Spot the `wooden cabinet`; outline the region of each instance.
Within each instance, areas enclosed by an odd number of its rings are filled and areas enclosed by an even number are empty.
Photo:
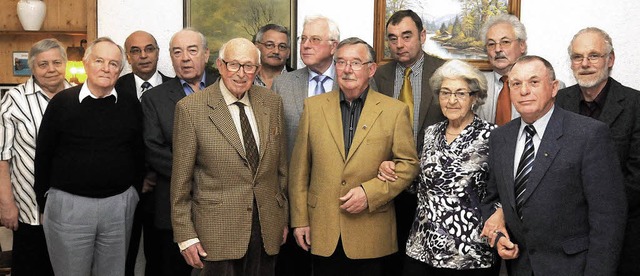
[[[20,51],[29,51],[33,43],[45,38],[55,38],[62,42],[66,47],[79,47],[81,39],[87,39],[89,42],[96,38],[97,29],[96,26],[96,10],[97,0],[46,0],[47,10],[45,20],[40,31],[24,31],[19,21],[16,10],[18,0],[0,0],[0,83],[5,84],[13,84],[22,83],[27,80],[28,76],[13,76],[13,52]]]

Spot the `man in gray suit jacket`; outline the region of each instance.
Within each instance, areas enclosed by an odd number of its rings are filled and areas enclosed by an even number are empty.
[[[523,56],[514,64],[509,76],[511,101],[521,115],[521,119],[515,119],[491,133],[489,158],[490,178],[487,184],[487,195],[483,203],[483,215],[491,220],[494,214],[503,215],[506,226],[484,234],[491,238],[500,256],[507,261],[507,267],[511,275],[615,275],[624,234],[626,215],[626,204],[621,170],[616,158],[613,142],[606,125],[595,120],[566,111],[554,105],[554,98],[558,90],[558,84],[552,66],[545,59],[535,56]]]
[[[337,45],[340,40],[340,34],[338,26],[333,20],[323,16],[307,16],[304,21],[302,34],[300,38],[300,56],[306,67],[290,72],[281,74],[273,80],[272,90],[281,95],[283,101],[288,145],[287,151],[289,158],[292,152],[300,117],[303,110],[303,102],[305,98],[338,89],[338,83],[335,78],[336,72],[333,58]],[[291,230],[286,243],[282,248],[276,267],[276,275],[311,275],[310,254],[297,246]]]
[[[628,203],[628,217],[620,264],[618,271],[619,275],[640,275],[640,263],[638,259],[640,253],[640,92],[631,88],[624,86],[610,76],[615,59],[611,37],[601,29],[590,27],[579,31],[573,38],[569,47],[569,53],[571,61],[571,68],[578,84],[559,91],[556,101],[557,105],[570,111],[596,119],[603,122],[609,126],[617,151],[624,178]]]
[[[161,275],[190,275],[191,267],[186,264],[179,252],[177,244],[173,240],[173,232],[171,227],[170,204],[170,187],[172,168],[172,157],[174,113],[176,103],[188,94],[197,92],[217,81],[218,75],[205,74],[205,64],[209,56],[209,51],[206,40],[202,34],[192,29],[185,29],[174,34],[170,42],[170,53],[176,77],[144,93],[142,98],[143,122],[143,132],[146,149],[146,160],[151,169],[157,172],[157,179],[155,189],[155,225],[158,229],[158,237],[160,249],[160,269]]]

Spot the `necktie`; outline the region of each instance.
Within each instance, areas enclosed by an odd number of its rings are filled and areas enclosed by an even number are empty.
[[[500,78],[500,81],[504,84],[499,94],[496,109],[495,123],[499,126],[501,126],[507,123],[511,120],[511,108],[510,93],[508,85],[508,79],[506,75],[505,75]]]
[[[410,77],[412,70],[410,67],[407,67],[404,72],[404,78],[403,82],[398,99],[404,103],[408,105],[411,125],[413,126],[414,108],[414,104],[411,84]]]
[[[323,75],[317,75],[313,78],[316,82],[316,86],[314,90],[314,95],[318,95],[326,92],[323,85],[324,83],[324,82],[329,78]]]
[[[526,135],[525,146],[524,150],[521,156],[516,174],[515,182],[516,208],[519,217],[522,219],[522,212],[521,210],[523,202],[523,196],[526,189],[526,185],[528,181],[529,175],[532,169],[533,162],[535,157],[535,151],[533,141],[533,136],[535,135],[536,131],[533,125],[526,125],[525,128]]]
[[[149,89],[153,87],[152,86],[149,82],[145,81],[141,86],[142,89],[141,92],[144,92]]]
[[[244,146],[247,160],[251,167],[253,174],[256,173],[259,161],[259,155],[255,139],[247,116],[244,109],[244,104],[240,102],[234,102],[239,108],[240,114],[241,130],[244,142]]]

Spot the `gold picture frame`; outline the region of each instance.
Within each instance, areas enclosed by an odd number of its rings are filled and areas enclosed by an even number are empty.
[[[383,64],[391,60],[387,45],[386,32],[386,23],[393,10],[387,12],[387,7],[397,6],[394,10],[400,10],[410,8],[412,8],[411,4],[415,7],[421,7],[432,6],[428,4],[437,1],[439,5],[443,0],[415,0],[411,1],[387,0],[375,0],[374,31],[374,48],[377,54],[377,58],[376,62]],[[521,0],[500,0],[491,2],[500,2],[501,7],[506,7],[507,12],[520,18],[520,8]],[[490,70],[491,68],[486,58],[460,58],[482,70]],[[479,47],[475,46],[475,52],[479,51]],[[453,2],[461,2],[459,1],[450,0]],[[447,60],[451,58],[443,57]],[[473,3],[477,3],[477,1],[473,1]],[[433,23],[438,22],[434,20]],[[474,43],[477,45],[477,41]],[[429,53],[426,49],[425,51]]]

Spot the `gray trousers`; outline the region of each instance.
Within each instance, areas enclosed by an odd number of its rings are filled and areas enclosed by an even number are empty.
[[[135,209],[139,198],[135,188],[131,187],[121,194],[105,198],[92,198],[75,195],[53,188],[48,191],[45,208],[43,224],[48,250],[55,275],[76,276],[85,276],[92,275],[97,276],[108,275],[119,276],[124,275],[126,258]]]

